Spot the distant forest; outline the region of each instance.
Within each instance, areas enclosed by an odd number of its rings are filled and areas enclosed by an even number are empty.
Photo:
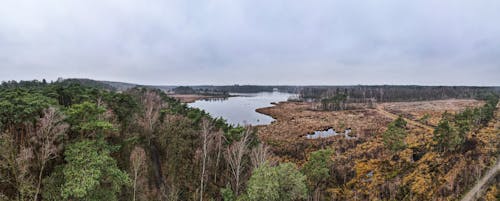
[[[460,99],[484,99],[490,94],[500,94],[500,87],[483,87],[461,86],[420,86],[406,85],[396,86],[392,85],[372,86],[360,86],[342,86],[308,87],[301,88],[300,97],[303,99],[308,99],[319,100],[341,95],[346,96],[347,99],[355,100],[374,99],[378,102],[410,101],[436,100],[453,98]]]
[[[93,86],[103,88],[109,90],[115,90],[122,91],[136,87],[140,87],[154,89],[159,89],[165,91],[175,91],[176,88],[183,89],[178,91],[184,94],[188,92],[188,87],[194,90],[193,93],[197,91],[213,91],[231,93],[247,93],[270,92],[277,90],[280,92],[295,93],[299,94],[302,99],[319,100],[341,94],[348,96],[351,100],[360,99],[368,99],[373,98],[378,102],[434,100],[454,98],[468,98],[481,99],[491,93],[500,94],[500,86],[487,86],[483,87],[475,86],[430,86],[408,85],[348,85],[342,86],[312,85],[308,86],[294,85],[200,85],[186,86],[164,85],[142,85],[122,82],[100,81],[89,79],[78,79],[74,78],[64,79],[60,78],[67,83],[77,83],[88,86]],[[21,81],[20,83],[25,82],[31,81]],[[10,82],[4,82],[6,85]]]

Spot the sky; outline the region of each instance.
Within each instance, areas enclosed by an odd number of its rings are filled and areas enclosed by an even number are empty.
[[[312,85],[398,84],[438,85],[500,85],[500,0],[357,0],[117,0],[2,0],[0,8],[0,80],[20,80],[70,78],[86,78],[158,85],[235,84]]]

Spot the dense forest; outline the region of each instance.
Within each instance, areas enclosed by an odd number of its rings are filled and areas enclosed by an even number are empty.
[[[366,104],[369,108],[377,102],[420,101],[437,100],[450,99],[485,99],[491,94],[500,94],[500,87],[479,87],[457,86],[398,86],[387,85],[379,86],[360,86],[329,86],[303,87],[300,91],[300,99],[308,101],[315,101],[321,104],[317,108],[324,110],[341,110],[350,108],[354,108],[350,103],[361,103]]]
[[[89,86],[69,81],[50,83],[43,81],[26,81],[22,82],[4,82],[0,89],[0,179],[0,200],[223,200],[245,199],[250,200],[285,200],[305,198],[306,194],[305,177],[294,164],[288,163],[277,164],[267,161],[269,154],[266,147],[256,138],[254,129],[249,127],[236,127],[229,125],[222,119],[213,119],[203,111],[187,107],[158,90],[136,87],[119,93],[99,86]],[[262,194],[261,190],[267,190],[268,194]]]
[[[412,200],[457,199],[466,191],[494,160],[498,152],[498,132],[491,124],[498,121],[497,112],[498,96],[488,88],[450,87],[399,88],[383,87],[382,91],[376,88],[345,89],[346,97],[360,97],[365,89],[364,95],[386,101],[401,100],[405,95],[409,99],[461,98],[470,97],[482,98],[485,102],[483,106],[469,109],[456,113],[444,113],[440,123],[428,134],[407,124],[403,117],[396,119],[372,141],[339,141],[335,144],[316,146],[312,144],[304,145],[314,148],[302,161],[293,163],[273,155],[270,148],[257,137],[255,128],[229,125],[223,119],[213,118],[202,110],[191,108],[177,101],[158,89],[137,86],[124,90],[117,90],[111,86],[98,84],[94,82],[84,83],[66,80],[51,83],[36,81],[4,82],[0,87],[0,200],[187,200],[259,201],[264,200],[288,201],[297,200]],[[431,95],[439,91],[437,98]],[[324,90],[319,94],[330,93]]]

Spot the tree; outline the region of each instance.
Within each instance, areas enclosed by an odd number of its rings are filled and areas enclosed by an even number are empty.
[[[407,122],[400,116],[398,118],[389,124],[387,130],[382,134],[383,141],[387,148],[388,148],[393,151],[396,151],[404,149],[406,145],[404,141],[406,137],[407,133],[406,132],[406,126]]]
[[[24,200],[33,199],[36,189],[35,181],[35,177],[30,173],[30,169],[33,168],[33,164],[30,162],[34,159],[33,150],[29,147],[25,147],[23,146],[18,149],[18,145],[12,136],[8,134],[4,133],[0,133],[0,181],[1,183],[5,182],[14,188],[16,192],[15,196],[15,200],[23,201]]]
[[[34,127],[35,129],[37,119],[42,115],[44,109],[48,108],[55,101],[35,92],[31,92],[22,88],[17,88],[10,90],[0,90],[0,130],[6,130],[11,134],[18,145],[24,145],[27,141],[27,135],[34,132]]]
[[[232,191],[230,186],[228,184],[226,187],[221,189],[221,195],[223,199],[223,201],[236,201],[237,199],[237,198],[233,191]]]
[[[204,200],[203,199],[204,187],[205,180],[206,164],[207,162],[209,149],[214,140],[213,139],[214,135],[212,131],[213,126],[212,125],[208,119],[203,119],[201,126],[202,147],[202,167],[200,177],[200,201]]]
[[[140,125],[142,126],[145,132],[145,133],[149,139],[152,137],[151,135],[153,131],[153,126],[156,122],[160,116],[160,110],[162,109],[163,105],[161,98],[156,92],[148,90],[145,93],[141,98],[141,102],[143,107],[143,112],[140,119],[139,120]]]
[[[62,188],[62,196],[66,199],[99,200],[108,200],[110,201],[117,200],[116,194],[121,190],[122,186],[128,185],[130,184],[130,180],[125,172],[121,171],[117,166],[116,162],[110,155],[110,148],[103,139],[93,140],[87,140],[85,139],[68,146],[64,153],[67,164],[65,165],[63,170],[65,182]]]
[[[250,157],[254,169],[265,163],[268,162],[268,161],[270,157],[269,147],[266,145],[261,143],[252,149]]]
[[[67,122],[71,125],[71,129],[75,132],[80,134],[80,137],[94,137],[98,134],[103,134],[104,131],[108,131],[113,129],[113,125],[108,121],[103,118],[103,114],[106,112],[106,108],[103,107],[91,102],[86,101],[80,104],[75,104],[70,107],[67,111]]]
[[[307,198],[307,188],[305,183],[306,177],[299,171],[297,169],[295,165],[291,163],[284,163],[272,168],[269,164],[262,165],[253,171],[253,173],[248,183],[246,194],[245,194],[243,199],[246,199],[250,201],[259,201],[263,200],[270,201],[288,201]]]
[[[118,93],[111,93],[106,96],[106,102],[107,106],[111,109],[115,115],[117,120],[119,122],[121,129],[122,133],[131,123],[136,117],[136,113],[137,113],[139,108],[139,104],[130,94]]]
[[[446,112],[445,111],[442,118],[435,129],[433,139],[436,144],[436,147],[439,152],[443,152],[452,151],[456,150],[464,141],[465,140],[465,136],[461,136],[453,124],[452,115]]]
[[[309,159],[302,168],[302,172],[307,176],[308,183],[311,190],[314,190],[314,197],[313,195],[314,200],[319,200],[319,194],[322,183],[329,179],[330,175],[330,169],[333,163],[331,156],[333,151],[329,149],[323,149],[311,153]]]
[[[60,150],[58,149],[57,144],[62,138],[65,134],[66,130],[68,126],[63,121],[64,117],[59,111],[52,107],[45,110],[42,118],[38,120],[39,124],[36,135],[32,137],[34,147],[39,148],[35,151],[35,155],[39,165],[37,186],[34,200],[38,200],[38,195],[39,195],[42,182],[42,176],[44,172],[45,168],[47,162],[57,157]]]
[[[145,172],[144,170],[146,163],[146,153],[143,148],[136,146],[132,151],[130,157],[130,161],[132,170],[133,178],[133,201],[137,200],[136,199],[137,184],[139,176],[141,176],[141,174]]]
[[[227,148],[225,156],[227,161],[229,165],[231,175],[233,178],[233,191],[238,197],[240,190],[240,185],[241,185],[240,181],[241,175],[244,170],[245,166],[244,162],[244,157],[247,153],[249,148],[250,142],[251,129],[247,128],[243,133],[243,135],[240,140],[234,142]]]

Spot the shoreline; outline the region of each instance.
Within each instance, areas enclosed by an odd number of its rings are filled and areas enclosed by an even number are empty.
[[[210,99],[226,99],[232,97],[237,97],[234,95],[212,95],[194,94],[169,94],[167,95],[178,100],[183,103],[192,103],[199,100]]]

